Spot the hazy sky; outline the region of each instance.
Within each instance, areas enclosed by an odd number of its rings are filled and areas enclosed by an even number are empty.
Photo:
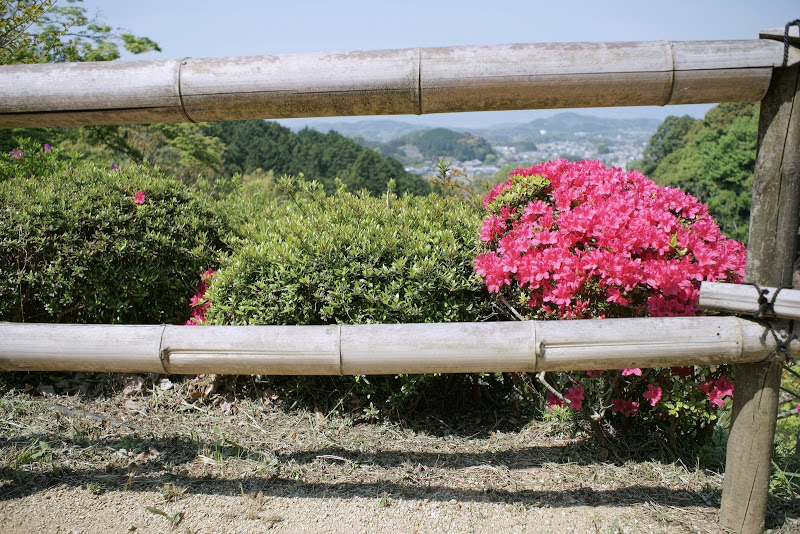
[[[88,13],[122,30],[149,37],[158,42],[164,52],[140,56],[127,56],[123,59],[161,59],[185,57],[205,57],[445,46],[454,45],[532,42],[681,40],[756,39],[760,29],[781,27],[800,16],[800,3],[796,0],[673,0],[666,2],[647,0],[554,0],[550,1],[468,0],[455,1],[385,0],[358,1],[250,0],[84,0]],[[406,121],[426,123],[436,120],[452,125],[478,125],[513,120],[526,120],[555,113],[554,111],[498,112],[397,117]],[[690,114],[700,117],[710,106],[591,109],[585,112],[596,115],[664,117],[669,114]]]

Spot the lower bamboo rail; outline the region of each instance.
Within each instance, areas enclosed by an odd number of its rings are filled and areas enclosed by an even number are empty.
[[[206,326],[88,325],[0,323],[0,371],[57,371],[146,372],[177,374],[354,375],[365,374],[507,372],[557,371],[745,363],[764,360],[775,348],[775,342],[759,323],[735,317],[693,317],[685,318],[642,318],[597,320],[411,324],[302,326]],[[789,350],[794,354],[800,353],[800,342],[793,341]]]

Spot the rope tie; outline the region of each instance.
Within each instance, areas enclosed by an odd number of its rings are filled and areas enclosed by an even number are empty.
[[[771,333],[776,344],[776,348],[766,357],[758,363],[765,362],[783,353],[793,364],[797,363],[789,351],[789,346],[792,341],[796,339],[800,339],[797,334],[792,333],[794,326],[794,320],[790,321],[788,331],[785,335],[779,333],[774,326],[767,318],[776,318],[776,313],[774,307],[777,297],[782,289],[792,289],[794,286],[782,286],[778,287],[770,299],[767,299],[768,290],[761,288],[757,283],[742,283],[742,285],[751,285],[757,290],[759,309],[753,313],[753,318],[763,324],[766,330],[764,336],[768,333]],[[800,23],[800,20],[794,22]]]
[[[782,67],[786,67],[788,63],[789,45],[789,29],[793,26],[797,26],[800,30],[800,19],[795,19],[785,25],[784,40],[784,54]]]
[[[779,335],[773,325],[766,321],[766,326],[774,338],[776,345],[775,349],[759,363],[762,363],[770,360],[780,354],[784,354],[786,357],[793,365],[797,363],[789,351],[789,346],[792,340],[799,339],[798,335],[792,332],[794,325],[793,319],[789,324],[788,332],[783,336]]]

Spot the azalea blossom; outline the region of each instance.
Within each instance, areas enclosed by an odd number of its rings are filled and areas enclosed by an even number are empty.
[[[116,164],[112,164],[110,168],[110,170],[118,170],[121,168]]]
[[[570,388],[569,387],[567,394],[563,395],[568,402],[568,407],[572,409],[579,410],[581,409],[584,399],[584,390],[580,385],[576,385]]]
[[[720,407],[724,405],[724,396],[732,397],[734,384],[728,380],[724,374],[723,376],[715,380],[710,381],[697,387],[706,393],[710,402],[714,405]]]
[[[191,312],[191,317],[184,324],[188,326],[197,326],[205,323],[206,319],[206,315],[212,303],[205,296],[208,289],[208,285],[214,278],[217,272],[215,269],[206,269],[200,276],[200,281],[196,291],[190,300]]]
[[[145,193],[142,191],[138,191],[134,196],[134,203],[137,204],[144,204],[145,200]]]
[[[656,385],[652,384],[648,384],[648,391],[642,394],[644,398],[650,401],[651,406],[655,406],[660,400],[662,396],[662,388]]]
[[[488,291],[519,305],[518,311],[531,319],[581,319],[613,317],[645,317],[692,316],[700,314],[698,303],[701,281],[719,281],[737,283],[743,281],[746,253],[744,245],[723,235],[704,204],[679,189],[659,186],[636,170],[627,171],[590,160],[571,162],[560,159],[512,171],[509,179],[496,185],[483,199],[484,219],[480,231],[480,250],[474,261],[474,271],[482,277]],[[650,385],[636,378],[646,375],[641,368],[620,369],[620,373],[592,370],[573,376],[563,400],[548,392],[547,406],[567,404],[579,410],[588,402],[598,411],[611,404],[611,411],[629,417],[641,414],[648,417],[692,415],[719,406],[732,394],[733,384],[723,375],[694,390],[694,367],[649,370]],[[677,394],[682,394],[681,405],[675,409]],[[566,379],[556,378],[565,389]],[[647,400],[642,407],[635,398]],[[610,389],[611,380],[620,387]]]
[[[21,149],[17,149],[9,152],[8,153],[10,157],[11,160],[14,160],[19,159],[23,157],[24,153]]]
[[[621,399],[612,399],[612,411],[621,413],[624,417],[629,417],[632,415],[638,415],[639,403],[636,401]]]
[[[45,143],[43,147],[44,152],[47,152],[53,149],[54,148],[50,145],[46,143]]]
[[[564,404],[564,402],[561,398],[549,391],[548,390],[546,398],[546,404],[551,411],[555,406],[560,406]]]

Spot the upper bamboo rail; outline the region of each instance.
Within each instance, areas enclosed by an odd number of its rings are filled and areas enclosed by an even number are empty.
[[[704,310],[714,310],[732,313],[753,315],[760,312],[759,296],[761,295],[759,289],[764,291],[763,298],[771,304],[771,310],[765,315],[783,319],[800,320],[800,290],[784,288],[780,290],[774,287],[757,288],[752,285],[745,285],[704,281],[701,285],[699,297],[699,307]]]
[[[104,124],[185,122],[330,116],[412,114],[500,110],[659,105],[760,101],[767,92],[774,68],[783,64],[783,43],[765,39],[733,41],[675,41],[493,45],[350,52],[148,61],[72,63],[0,66],[0,128]],[[788,64],[800,62],[800,52],[792,46]]]

